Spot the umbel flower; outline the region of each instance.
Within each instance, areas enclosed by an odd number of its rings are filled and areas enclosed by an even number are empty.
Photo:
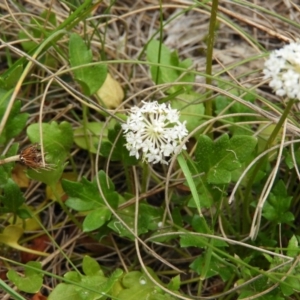
[[[270,54],[269,58],[265,63],[265,67],[263,71],[264,75],[264,79],[271,79],[269,84],[274,90],[277,95],[282,96],[287,96],[292,99],[300,100],[300,41],[296,41],[284,46],[283,48],[274,51]]]
[[[183,149],[187,149],[185,145],[180,146],[183,138],[187,136],[188,132],[185,125],[186,121],[185,120],[182,124],[179,119],[179,111],[170,107],[170,105],[160,104],[157,101],[153,102],[143,102],[143,106],[139,107],[135,106],[131,108],[129,116],[126,123],[122,124],[122,128],[124,131],[124,135],[127,143],[126,147],[130,153],[130,156],[135,156],[138,160],[141,155],[143,161],[151,163],[157,163],[168,164],[167,157],[177,154]]]

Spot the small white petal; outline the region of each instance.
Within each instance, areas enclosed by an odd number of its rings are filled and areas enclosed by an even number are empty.
[[[300,42],[298,41],[289,44],[280,49],[273,51],[270,55],[268,59],[265,63],[263,72],[264,74],[264,79],[271,79],[269,84],[274,90],[277,95],[282,96],[286,96],[300,100]]]
[[[134,156],[138,159],[142,154],[142,159],[150,163],[157,163],[168,164],[166,158],[179,153],[179,150],[186,149],[184,144],[181,148],[182,139],[189,135],[185,125],[186,121],[182,123],[179,120],[179,113],[176,109],[172,109],[169,104],[160,104],[156,101],[152,102],[143,102],[143,106],[140,108],[136,106],[131,108],[130,114],[126,122],[122,126],[127,144],[126,147],[130,153],[131,156]]]

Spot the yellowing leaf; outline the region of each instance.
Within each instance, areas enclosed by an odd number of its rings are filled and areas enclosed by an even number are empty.
[[[76,173],[70,172],[67,172],[63,173],[61,178],[64,179],[66,179],[72,181],[76,181],[78,176]],[[56,184],[55,186],[56,190],[56,195],[61,195],[59,196],[63,197],[65,193],[61,185],[61,180],[59,180]],[[47,186],[46,189],[46,199],[57,200],[50,186]],[[66,199],[61,199],[64,200]]]
[[[32,250],[34,249],[29,249],[22,246],[17,243],[19,239],[22,235],[24,231],[21,227],[14,225],[8,225],[3,231],[0,235],[0,243],[6,244],[6,245],[18,250],[33,253],[37,255],[46,256],[48,256],[48,254],[43,252]]]
[[[8,214],[3,215],[6,217],[9,223],[9,224],[18,226],[24,228],[24,232],[33,231],[41,229],[39,221],[40,222],[40,217],[37,213],[35,217],[36,218],[31,218],[21,219],[21,218],[17,216],[15,220],[14,215]],[[32,213],[36,213],[32,208],[32,210],[28,207],[26,207],[32,211]],[[37,220],[38,218],[39,222]]]
[[[108,73],[105,81],[99,90],[98,90],[97,94],[100,98],[107,108],[115,108],[119,106],[122,101],[124,97],[124,93],[122,88],[118,81],[117,81]]]
[[[16,164],[13,170],[12,174],[12,178],[17,185],[22,188],[27,188],[29,185],[30,180],[24,171],[28,168],[19,164]]]

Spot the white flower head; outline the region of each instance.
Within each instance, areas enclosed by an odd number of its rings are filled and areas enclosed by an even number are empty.
[[[122,124],[122,128],[124,131],[124,135],[127,143],[126,146],[131,156],[134,156],[138,159],[141,155],[143,160],[152,163],[159,163],[168,164],[167,157],[177,154],[183,149],[187,149],[185,145],[180,147],[182,140],[187,136],[188,132],[185,125],[186,121],[185,120],[182,124],[179,119],[179,111],[170,107],[170,105],[160,104],[156,101],[152,102],[143,102],[143,106],[139,108],[140,107],[135,106],[131,108],[129,116],[126,123]]]
[[[290,98],[300,100],[300,41],[296,41],[284,46],[283,48],[274,51],[270,54],[269,58],[265,63],[265,67],[263,71],[264,75],[264,79],[271,79],[269,84],[274,90],[277,95],[282,96],[287,96]]]

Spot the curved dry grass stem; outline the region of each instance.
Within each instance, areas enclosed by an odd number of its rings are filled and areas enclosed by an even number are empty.
[[[276,163],[271,172],[267,180],[260,197],[258,201],[257,207],[255,211],[249,236],[252,240],[256,239],[260,227],[261,217],[262,211],[264,204],[268,197],[272,187],[273,187],[276,176],[279,169],[280,163],[282,159],[282,154],[284,142],[285,141],[286,131],[287,120],[285,120],[283,125],[283,129],[281,141],[277,157]]]

